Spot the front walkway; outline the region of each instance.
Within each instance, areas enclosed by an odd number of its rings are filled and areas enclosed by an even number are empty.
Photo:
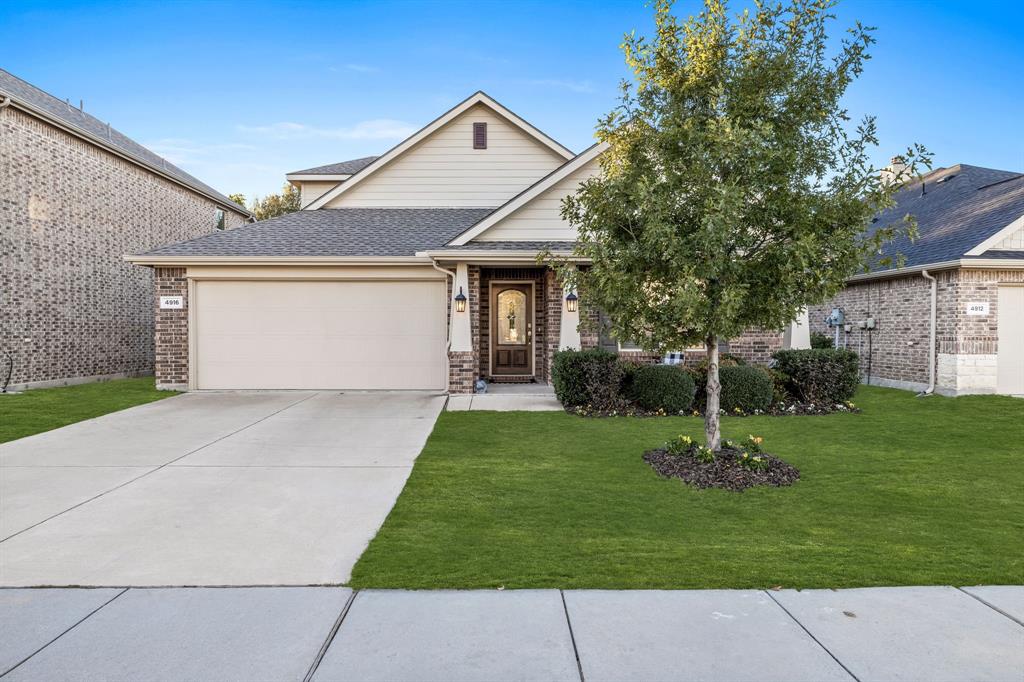
[[[188,393],[0,445],[0,586],[335,585],[347,582],[351,569],[392,508],[444,404],[445,396],[417,393],[261,392]]]
[[[450,396],[447,405],[447,411],[562,411],[563,407],[555,397],[553,388],[548,384],[533,383],[525,384],[503,384],[489,383],[485,394],[458,394]]]
[[[346,588],[265,588],[66,589],[0,590],[0,674],[7,680],[93,679],[120,680],[501,680],[805,680],[812,682],[832,680],[1021,680],[1024,666],[1024,587],[921,587],[791,591],[439,591],[435,592],[365,591],[354,594]]]

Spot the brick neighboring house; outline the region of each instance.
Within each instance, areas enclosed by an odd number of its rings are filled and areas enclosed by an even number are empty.
[[[877,224],[886,224],[911,213],[918,221],[919,237],[912,243],[904,237],[886,248],[887,255],[902,254],[906,260],[901,268],[876,269],[851,279],[844,291],[833,300],[810,309],[811,330],[835,334],[823,321],[834,306],[843,309],[847,326],[839,330],[840,344],[859,352],[864,380],[874,384],[952,395],[979,393],[1024,394],[1024,174],[962,164],[936,170],[906,185],[896,196],[896,206],[877,217]],[[935,310],[934,327],[931,318],[933,290]]]
[[[303,211],[131,256],[133,262],[153,268],[159,290],[186,298],[186,309],[159,311],[157,319],[157,385],[175,389],[384,389],[470,392],[479,376],[494,382],[549,382],[553,353],[559,349],[607,345],[642,362],[653,358],[579,325],[580,310],[593,310],[568,297],[554,271],[537,262],[544,251],[570,256],[577,233],[560,215],[561,200],[600,168],[601,144],[575,154],[482,92],[477,92],[384,154],[289,173],[287,179],[301,189]],[[730,342],[730,350],[763,361],[783,343],[783,332],[752,332]]]
[[[249,213],[220,193],[83,111],[0,69],[0,386],[8,375],[8,352],[14,360],[10,389],[69,384],[98,379],[152,374],[155,362],[153,277],[123,261],[123,255],[241,225],[250,219]]]

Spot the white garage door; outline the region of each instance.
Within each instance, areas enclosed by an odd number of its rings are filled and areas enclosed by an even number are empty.
[[[390,389],[443,390],[446,386],[446,289],[444,281],[197,281],[195,286],[196,382],[199,389]]]
[[[1024,287],[1016,286],[1000,286],[998,296],[998,344],[997,367],[997,391],[1002,394],[1024,395]]]

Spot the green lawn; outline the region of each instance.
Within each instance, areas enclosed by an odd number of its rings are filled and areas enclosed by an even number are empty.
[[[830,587],[925,584],[1024,584],[1024,400],[990,396],[918,399],[910,392],[864,387],[856,399],[864,413],[806,417],[725,418],[724,436],[764,435],[767,449],[800,468],[803,477],[794,487],[733,492],[691,489],[677,480],[660,479],[641,459],[641,453],[680,432],[702,437],[702,421],[690,417],[586,419],[558,413],[443,412],[394,510],[355,568],[351,584],[358,587],[439,588],[443,587],[700,588]]]
[[[143,377],[56,388],[32,390],[17,394],[0,394],[0,443],[20,438],[137,405],[155,401],[175,394],[171,392],[155,390],[153,377]]]

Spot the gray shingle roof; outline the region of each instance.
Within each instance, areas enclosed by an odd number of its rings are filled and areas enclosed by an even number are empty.
[[[960,259],[970,250],[1024,214],[1024,174],[959,164],[951,167],[936,170],[898,192],[896,206],[879,214],[875,225],[882,226],[899,221],[907,214],[912,214],[918,222],[918,238],[913,242],[901,236],[884,249],[885,255],[903,254],[907,267]],[[1019,251],[1014,257],[1024,258]],[[888,269],[876,266],[875,271]]]
[[[99,138],[102,143],[133,158],[143,165],[171,176],[183,184],[201,193],[214,198],[248,216],[248,211],[240,207],[222,194],[121,133],[98,119],[1,69],[0,70],[0,97],[9,96],[12,100],[26,104],[67,125]]]
[[[292,172],[287,175],[341,175],[345,174],[350,175],[355,174],[376,160],[379,156],[369,156],[311,168]]]
[[[413,256],[417,251],[442,248],[446,243],[491,212],[493,208],[338,208],[299,211],[280,217],[158,248],[142,255],[151,256]]]

